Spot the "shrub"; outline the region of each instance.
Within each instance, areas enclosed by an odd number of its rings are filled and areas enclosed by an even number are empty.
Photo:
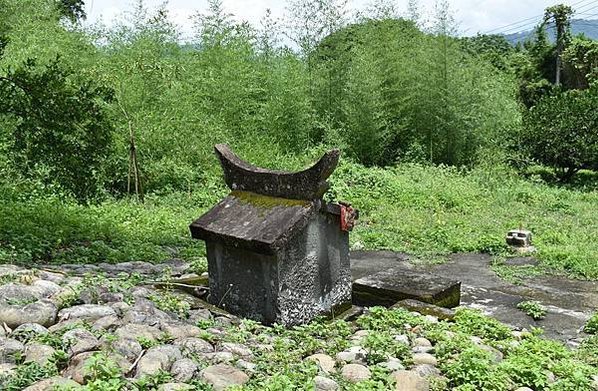
[[[597,312],[588,320],[584,328],[584,332],[591,334],[598,334],[598,312]]]
[[[535,320],[539,320],[544,318],[547,312],[545,307],[541,305],[538,301],[523,301],[517,304],[517,308],[521,310],[531,317]]]
[[[532,157],[543,164],[554,168],[562,181],[569,181],[580,169],[596,169],[598,160],[598,109],[598,86],[588,90],[579,91],[575,90],[554,93],[543,98],[526,113],[524,123],[524,132],[521,138],[522,147],[527,150]]]

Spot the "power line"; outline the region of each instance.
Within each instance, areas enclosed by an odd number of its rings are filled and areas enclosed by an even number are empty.
[[[582,15],[587,14],[591,11],[594,11],[592,10],[598,9],[598,5],[597,5],[593,7],[581,12],[576,12],[575,15]]]
[[[523,19],[503,26],[486,31],[484,34],[488,34],[493,32],[500,33],[506,33],[509,31],[518,30],[538,24],[538,19],[543,18],[545,14],[541,14],[535,16]],[[580,8],[582,8],[593,5],[598,3],[598,1],[594,0],[582,0],[577,2],[570,5],[572,7],[585,3],[589,1],[589,3],[581,5]],[[595,8],[595,7],[589,9],[591,10]],[[503,29],[505,31],[499,31]],[[587,9],[583,12],[588,11]]]
[[[585,13],[591,10],[598,8],[598,6],[594,6],[588,9],[584,7],[595,5],[593,4],[596,4],[596,2],[593,2],[588,4],[587,4],[580,7],[574,10],[575,15],[576,14],[581,13]]]

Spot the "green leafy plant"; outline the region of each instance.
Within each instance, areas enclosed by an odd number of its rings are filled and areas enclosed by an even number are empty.
[[[589,334],[598,334],[598,313],[594,313],[586,323],[584,327],[584,331]]]
[[[517,304],[517,308],[521,310],[531,317],[535,320],[539,320],[544,318],[547,312],[546,307],[542,306],[540,302],[532,300],[528,301],[523,301]]]

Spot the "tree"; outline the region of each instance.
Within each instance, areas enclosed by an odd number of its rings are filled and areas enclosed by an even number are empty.
[[[545,24],[552,20],[554,21],[556,28],[556,68],[555,85],[561,85],[562,58],[561,57],[565,49],[571,38],[570,25],[570,19],[574,12],[570,6],[561,4],[549,7],[545,10],[544,23]]]
[[[563,60],[566,65],[567,72],[574,88],[579,89],[588,89],[592,83],[598,82],[598,41],[587,38],[583,36],[574,38],[563,54]]]
[[[103,180],[103,165],[109,154],[112,131],[112,126],[102,105],[112,99],[112,90],[94,83],[77,75],[74,71],[61,64],[60,59],[56,59],[45,66],[37,66],[36,60],[30,60],[18,68],[9,70],[6,75],[0,77],[0,114],[14,119],[15,127],[9,130],[12,136],[11,145],[12,157],[16,167],[26,176],[34,176],[41,171],[48,174],[41,179],[50,182],[56,182],[81,201],[88,200],[95,195],[100,188]]]
[[[399,160],[424,161],[456,165],[464,165],[472,162],[479,150],[502,138],[501,134],[514,127],[520,117],[517,103],[514,98],[515,84],[508,76],[503,75],[479,58],[464,53],[458,39],[448,36],[444,37],[422,33],[412,21],[397,19],[372,20],[366,19],[360,23],[352,24],[325,38],[314,52],[314,61],[317,69],[332,70],[333,79],[322,77],[314,99],[318,114],[330,114],[333,128],[342,130],[333,135],[335,142],[345,145],[348,152],[362,163],[370,165],[390,165]],[[332,96],[332,106],[328,102],[328,96]]]
[[[522,145],[532,157],[541,163],[554,168],[562,181],[569,181],[580,169],[596,169],[598,165],[598,109],[598,88],[594,88],[586,90],[571,90],[552,94],[544,97],[533,107],[528,111],[524,118],[525,131],[521,141]]]
[[[481,35],[479,34],[472,37],[465,37],[460,39],[463,49],[473,56],[479,56],[488,61],[498,69],[502,71],[506,71],[510,69],[510,62],[512,57],[515,52],[515,49],[503,35],[496,34],[488,35]]]
[[[83,0],[57,0],[57,5],[62,15],[66,17],[72,21],[82,20],[86,19],[86,14],[84,9],[85,3]]]

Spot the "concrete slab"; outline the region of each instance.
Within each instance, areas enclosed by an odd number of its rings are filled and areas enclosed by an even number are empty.
[[[427,303],[449,308],[458,306],[460,301],[460,282],[435,275],[407,270],[403,268],[391,268],[353,281],[353,302],[358,305],[367,306],[381,305],[390,306],[403,299],[415,299]]]
[[[516,285],[503,280],[496,275],[491,267],[492,256],[484,254],[467,253],[450,255],[448,262],[438,265],[415,265],[409,262],[409,256],[402,253],[365,251],[351,253],[352,278],[356,279],[391,268],[408,272],[441,277],[448,276],[462,282],[461,291],[461,306],[476,308],[517,329],[536,327],[542,328],[548,337],[558,339],[575,345],[581,337],[586,336],[581,330],[588,319],[598,308],[598,281],[587,281],[571,279],[566,276],[552,275],[536,276],[523,280],[521,284]],[[537,300],[547,307],[548,312],[545,318],[536,321],[515,307],[523,300]],[[524,260],[516,260],[513,264],[520,264],[522,268],[534,263],[532,257]]]

